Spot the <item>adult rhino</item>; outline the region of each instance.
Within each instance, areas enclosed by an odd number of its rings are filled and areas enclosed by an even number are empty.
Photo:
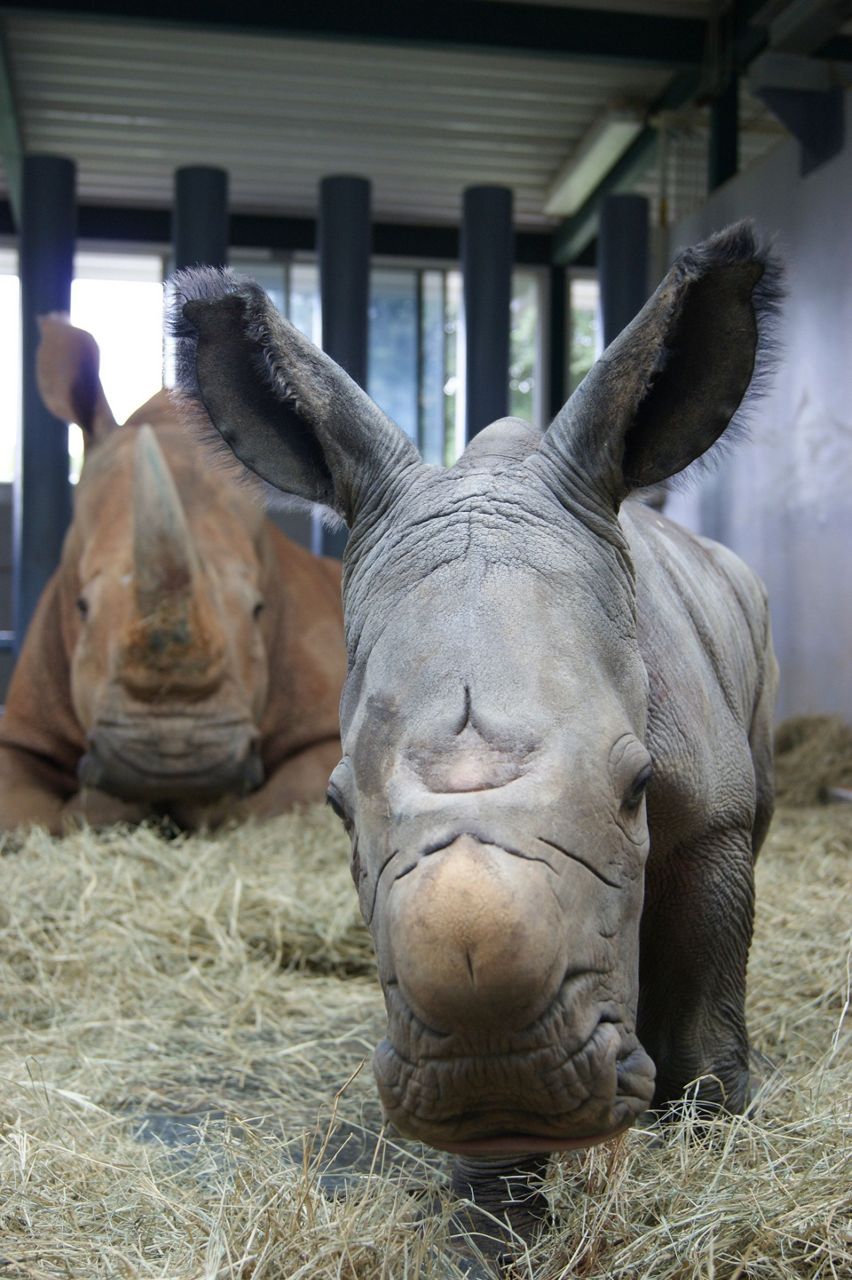
[[[744,223],[681,255],[641,313],[604,354],[545,433],[508,418],[479,433],[452,468],[426,466],[409,440],[338,368],[274,313],[260,288],[223,274],[189,273],[178,279],[181,380],[243,464],[291,495],[328,505],[351,529],[342,571],[349,670],[342,699],[343,758],[332,774],[328,797],[352,836],[352,874],[375,942],[389,1025],[373,1061],[384,1109],[398,1131],[455,1154],[454,1184],[489,1209],[506,1208],[506,1178],[539,1167],[547,1153],[592,1145],[620,1132],[650,1106],[662,1108],[693,1082],[703,1103],[740,1112],[750,1097],[744,995],[753,906],[753,860],[772,816],[771,715],[776,676],[765,593],[758,579],[727,549],[688,533],[626,497],[679,472],[716,442],[739,412],[767,352],[766,328],[778,298],[778,267]],[[524,1198],[506,1209],[516,1228],[529,1228],[542,1203]]]
[[[45,588],[20,653],[0,727],[0,828],[37,823],[56,833],[74,822],[138,821],[159,812],[190,828],[239,813],[265,817],[324,795],[329,770],[339,758],[338,698],[345,669],[338,566],[301,550],[271,523],[239,480],[223,472],[181,426],[169,394],[162,390],[119,427],[108,406],[98,375],[98,350],[93,338],[57,315],[43,319],[37,370],[42,397],[58,418],[78,422],[86,435],[86,456],[60,566]]]

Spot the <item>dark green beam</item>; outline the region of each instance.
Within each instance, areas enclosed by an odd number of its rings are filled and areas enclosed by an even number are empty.
[[[600,203],[605,196],[626,192],[644,175],[652,161],[656,150],[658,132],[654,127],[646,126],[621,158],[605,176],[577,212],[565,220],[554,233],[552,248],[554,264],[570,265],[584,252],[597,233]],[[698,72],[688,72],[677,76],[652,106],[649,114],[652,118],[657,112],[676,110],[692,99],[698,90],[700,81]]]
[[[739,77],[733,72],[721,93],[712,99],[710,106],[710,133],[709,137],[707,186],[708,192],[712,192],[736,175],[739,169]]]
[[[16,226],[20,226],[22,183],[23,141],[16,101],[11,76],[10,65],[5,29],[0,25],[0,160],[5,171],[9,201]]]
[[[520,3],[494,3],[489,0],[430,0],[424,3],[371,0],[296,0],[275,4],[265,0],[126,0],[118,6],[113,0],[34,0],[0,7],[4,14],[155,23],[278,36],[360,41],[580,59],[670,68],[699,66],[703,54],[705,25],[701,20],[650,14]]]
[[[629,191],[647,171],[655,156],[657,132],[653,127],[646,127],[623,156],[605,176],[576,213],[565,220],[555,232],[553,240],[553,262],[567,266],[587,252],[597,234],[599,207],[604,196]],[[734,0],[729,19],[731,30],[733,73],[742,73],[767,46],[768,34],[766,27],[753,24],[753,19],[765,5],[765,0]],[[675,111],[696,99],[713,101],[698,71],[685,71],[674,77],[665,92],[649,109],[649,118],[662,111]],[[817,50],[814,56],[832,60],[852,59],[852,39],[838,34]],[[733,111],[733,90],[728,89],[727,110]],[[716,105],[717,114],[725,109],[721,102]]]

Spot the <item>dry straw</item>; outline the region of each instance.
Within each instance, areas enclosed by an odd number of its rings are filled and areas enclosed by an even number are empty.
[[[776,788],[779,801],[785,805],[802,806],[812,805],[822,800],[827,788],[852,789],[852,731],[841,718],[825,715],[812,715],[790,718],[780,725],[775,736],[776,764]]]
[[[343,839],[330,815],[319,810],[214,837],[167,839],[148,829],[54,840],[36,832],[6,852],[0,924],[0,1279],[158,1277],[162,1280],[396,1280],[461,1276],[462,1260],[448,1248],[443,1162],[422,1148],[377,1140],[380,1122],[368,1059],[383,1024],[371,947],[358,918]],[[635,1129],[616,1145],[555,1163],[549,1182],[555,1223],[537,1247],[518,1258],[514,1275],[542,1280],[573,1277],[663,1280],[849,1276],[848,1045],[840,1024],[848,1005],[848,865],[852,834],[852,808],[781,812],[760,862],[757,934],[750,973],[750,1018],[755,1045],[774,1061],[758,1116],[696,1128],[689,1106],[665,1134]]]

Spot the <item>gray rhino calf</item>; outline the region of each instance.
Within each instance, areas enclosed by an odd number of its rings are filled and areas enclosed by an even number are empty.
[[[203,270],[178,277],[175,315],[184,390],[194,395],[241,462],[288,494],[329,506],[350,528],[343,585],[349,668],[341,705],[343,758],[331,777],[328,796],[352,838],[352,873],[375,944],[388,1015],[388,1034],[375,1053],[375,1073],[387,1116],[400,1132],[455,1154],[455,1185],[488,1208],[505,1209],[507,1176],[541,1165],[546,1153],[591,1145],[620,1132],[649,1106],[662,1107],[694,1081],[705,1104],[743,1110],[749,1090],[744,997],[753,908],[753,861],[772,815],[771,715],[776,675],[764,589],[731,552],[683,530],[626,497],[682,470],[725,433],[766,360],[768,326],[779,297],[779,267],[742,223],[680,256],[639,316],[611,345],[545,433],[508,418],[481,432],[451,469],[424,465],[412,443],[343,372],[278,315],[257,286]],[[508,1207],[512,1224],[524,1232],[542,1206],[534,1199]]]

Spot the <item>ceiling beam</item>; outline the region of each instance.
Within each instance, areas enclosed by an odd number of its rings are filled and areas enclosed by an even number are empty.
[[[648,124],[623,155],[602,179],[575,213],[563,221],[553,234],[553,260],[555,264],[568,266],[582,256],[596,236],[600,205],[605,196],[627,191],[643,176],[652,163],[656,151],[657,129]],[[652,118],[659,112],[677,110],[693,99],[699,88],[700,78],[698,72],[685,72],[675,78],[650,109],[648,117]]]
[[[586,255],[597,234],[600,204],[605,196],[631,190],[635,183],[648,171],[656,154],[657,130],[649,124],[589,195],[581,208],[558,227],[553,235],[553,261],[559,265],[568,265]],[[776,20],[779,9],[788,7],[789,0],[767,5],[764,0],[734,0],[732,13],[734,70],[743,72],[766,47],[769,40],[768,23]],[[707,100],[710,92],[699,70],[683,71],[671,80],[666,90],[649,109],[648,120],[663,111],[675,111],[697,100]],[[836,34],[827,40],[824,26],[819,32],[815,57],[845,61],[852,52],[852,39]],[[789,7],[800,11],[804,5],[822,9],[833,6],[837,26],[843,19],[850,0],[793,0]]]
[[[390,3],[384,0],[297,0],[275,4],[265,0],[124,0],[119,6],[112,0],[32,0],[0,7],[0,13],[10,16],[34,16],[146,23],[239,32],[258,35],[369,42],[477,52],[527,55],[670,68],[697,66],[702,60],[706,27],[702,20],[653,14],[486,0],[429,0],[425,3]]]
[[[15,224],[19,226],[21,203],[23,150],[23,141],[19,115],[12,81],[5,28],[0,24],[0,162],[5,170],[8,195]]]

